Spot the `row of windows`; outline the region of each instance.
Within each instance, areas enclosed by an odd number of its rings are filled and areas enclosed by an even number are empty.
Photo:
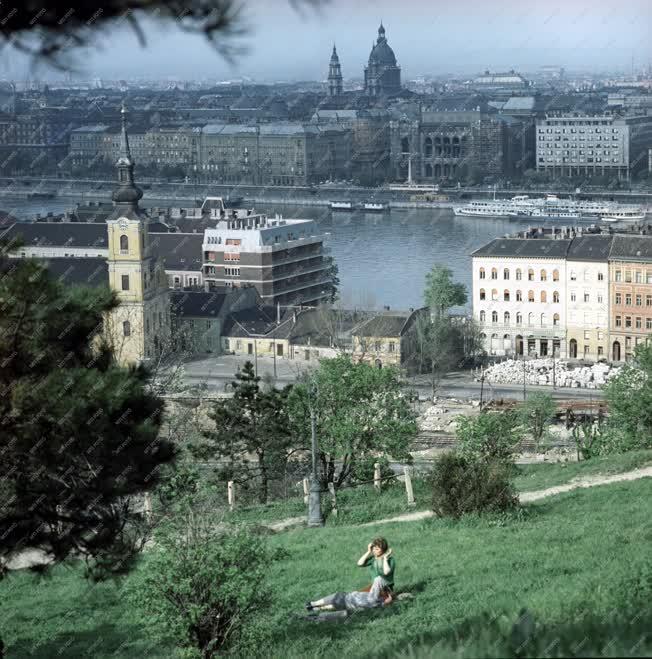
[[[534,269],[527,269],[527,277],[529,281],[535,281],[535,273]],[[542,269],[539,273],[539,281],[547,281],[548,275],[546,270]],[[510,272],[509,268],[504,268],[502,275],[503,280],[510,280]],[[495,268],[491,268],[490,275],[491,279],[496,280],[498,279],[498,270]],[[479,279],[486,279],[487,272],[484,267],[481,267],[479,271]],[[521,280],[523,276],[523,271],[520,269],[515,269],[515,280]],[[552,281],[559,281],[559,272],[556,268],[552,273]]]
[[[632,305],[633,298],[636,306],[643,306],[643,298],[642,294],[635,294],[634,296],[630,293],[623,294],[618,291],[615,295],[615,305],[621,305],[624,301],[625,305],[630,306]],[[652,307],[652,294],[647,294],[645,297],[645,307]]]
[[[536,277],[535,269],[527,269],[527,277],[528,281],[535,281]],[[548,281],[548,274],[545,269],[541,269],[539,273],[539,281]],[[499,272],[495,267],[490,270],[490,278],[497,281]],[[502,274],[502,280],[510,280],[510,269],[504,268]],[[487,279],[487,272],[483,266],[479,270],[479,279]],[[515,280],[522,280],[524,272],[520,269],[516,269],[515,274]],[[575,270],[570,270],[569,277],[571,281],[576,281],[578,274]],[[591,274],[589,270],[584,270],[583,275],[584,281],[591,281]],[[559,271],[555,269],[552,273],[552,281],[559,281]],[[597,281],[604,281],[604,272],[597,272]],[[647,272],[648,283],[652,283],[652,272]],[[637,281],[641,281],[642,272],[637,272],[638,277]],[[617,278],[620,276],[620,271],[616,271]],[[631,281],[631,272],[630,278],[625,281]],[[616,282],[622,280],[616,278]]]
[[[624,328],[630,328],[634,327],[637,329],[643,329],[643,321],[645,321],[645,330],[652,330],[652,318],[647,317],[644,319],[641,317],[635,317],[633,320],[632,316],[624,316]],[[623,316],[619,315],[615,315],[615,327],[623,327]],[[632,324],[634,321],[634,325]]]
[[[639,270],[634,271],[630,270],[623,270],[617,269],[614,273],[614,281],[619,282],[624,281],[630,284],[633,280],[636,283],[643,283],[652,284],[652,271],[648,270],[644,272]]]
[[[558,291],[554,291],[552,295],[552,303],[560,303],[560,295]],[[523,295],[521,290],[517,290],[515,294],[515,301],[519,302],[523,301]],[[498,291],[495,289],[491,289],[491,301],[498,301]],[[546,291],[540,291],[540,302],[544,303],[548,302]],[[508,302],[510,301],[510,291],[506,289],[503,292],[503,301]],[[485,289],[480,289],[479,294],[479,298],[482,302],[487,299]],[[528,293],[528,302],[535,302],[535,293],[531,289]],[[599,301],[601,301],[601,296],[599,296]],[[585,295],[585,302],[587,300]]]
[[[240,276],[240,268],[235,268],[225,267],[225,275],[230,276]]]
[[[548,326],[548,318],[546,314],[540,314],[539,317],[540,326],[543,327]],[[515,324],[520,326],[523,322],[523,315],[518,311],[515,316]],[[510,312],[504,312],[503,317],[503,324],[509,325],[511,320]],[[553,326],[558,326],[560,323],[560,315],[556,313],[552,316],[552,322]],[[493,311],[491,315],[491,321],[493,324],[497,324],[499,319],[499,315],[497,311]],[[533,326],[535,323],[535,313],[528,313],[528,325]],[[486,322],[486,311],[480,311],[479,318],[480,322],[482,323]]]
[[[586,157],[586,160],[583,156],[575,157],[575,161],[581,163],[586,163],[590,164],[594,163],[602,163],[603,166],[608,165],[610,159],[606,158],[604,160],[600,157],[592,158],[594,157]],[[572,158],[562,157],[557,157],[555,158],[551,157],[547,157],[547,163],[569,163]],[[539,157],[537,162],[541,163],[546,162],[546,159],[543,157]],[[617,158],[612,158],[612,163],[619,163],[621,159]]]

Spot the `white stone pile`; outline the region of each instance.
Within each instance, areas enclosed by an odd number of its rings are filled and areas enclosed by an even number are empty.
[[[519,360],[509,359],[503,362],[499,362],[484,370],[485,381],[490,383],[522,385],[525,377],[526,384],[533,385],[551,385],[556,384],[557,387],[566,387],[596,389],[602,388],[609,380],[619,372],[620,368],[603,363],[597,363],[590,366],[583,366],[573,367],[558,359],[546,358]],[[481,380],[481,373],[477,372],[476,377],[477,382]]]

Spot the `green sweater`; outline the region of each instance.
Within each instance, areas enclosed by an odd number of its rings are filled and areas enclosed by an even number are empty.
[[[372,556],[367,558],[364,564],[365,567],[369,567],[372,582],[378,576],[379,576],[386,580],[389,587],[393,589],[394,585],[395,559],[392,555],[388,559],[388,563],[391,571],[386,575],[383,570],[384,561],[383,556],[377,559]]]

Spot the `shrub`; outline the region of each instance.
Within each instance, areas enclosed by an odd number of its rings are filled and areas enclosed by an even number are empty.
[[[504,412],[485,412],[476,417],[462,416],[457,417],[457,425],[456,434],[459,441],[459,450],[461,454],[470,460],[486,460],[490,461],[511,462],[522,438],[522,432],[520,416],[517,411],[508,411]]]
[[[458,518],[468,513],[502,512],[516,507],[518,500],[513,491],[510,481],[512,466],[499,461],[473,459],[451,452],[443,455],[436,461],[431,475],[432,497],[432,507],[435,513],[441,516]]]
[[[386,487],[387,484],[391,484],[394,480],[390,478],[395,475],[386,456],[375,457],[373,456],[366,456],[359,459],[355,462],[351,472],[350,480],[352,484],[370,483],[374,478],[374,464],[378,462],[380,466],[381,478],[389,480],[383,480],[382,487]]]
[[[527,400],[520,406],[521,419],[524,426],[530,433],[538,451],[541,451],[551,423],[557,410],[557,405],[550,394],[535,392],[529,396]]]
[[[142,610],[146,617],[146,628],[153,636],[173,638],[186,657],[209,657],[236,644],[259,613],[269,602],[269,592],[265,585],[265,578],[271,561],[278,557],[267,549],[262,539],[242,530],[226,532],[214,519],[196,516],[191,513],[185,517],[183,529],[177,522],[159,530],[154,548],[148,553],[140,570],[129,587],[128,595],[132,602]]]

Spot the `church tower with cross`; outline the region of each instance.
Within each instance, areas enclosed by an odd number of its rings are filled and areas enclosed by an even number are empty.
[[[116,165],[118,177],[118,186],[114,191],[112,197],[114,209],[107,218],[108,238],[108,256],[107,261],[110,287],[116,294],[119,304],[107,320],[106,335],[114,350],[117,359],[121,364],[138,363],[153,363],[170,344],[170,293],[165,272],[162,266],[150,252],[148,229],[148,218],[138,205],[143,193],[135,183],[133,174],[134,164],[130,151],[127,130],[127,112],[123,102],[121,110],[121,125],[120,152]]]
[[[341,95],[343,91],[343,80],[340,63],[335,44],[334,44],[329,65],[328,86],[329,96],[332,97]]]

